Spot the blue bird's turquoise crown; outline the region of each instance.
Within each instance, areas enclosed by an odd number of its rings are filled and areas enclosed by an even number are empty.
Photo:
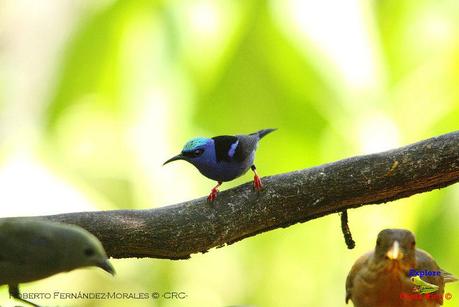
[[[196,137],[187,142],[183,148],[183,150],[181,151],[187,152],[192,151],[202,146],[206,145],[209,139],[208,138],[200,137]]]

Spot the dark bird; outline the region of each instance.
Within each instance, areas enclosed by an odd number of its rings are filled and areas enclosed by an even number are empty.
[[[418,307],[439,306],[443,304],[444,283],[451,282],[458,280],[452,275],[440,268],[430,254],[420,249],[416,248],[415,237],[410,231],[401,229],[385,229],[378,234],[375,250],[365,254],[356,261],[348,275],[346,282],[346,303],[351,299],[355,307],[383,307],[414,306]],[[412,276],[414,272],[432,272],[432,274],[422,274],[432,276],[422,276],[424,282],[423,289],[430,288],[429,294],[419,294],[420,281]]]
[[[217,181],[217,185],[212,189],[207,201],[212,201],[216,199],[218,192],[218,187],[224,182],[230,181],[244,174],[251,168],[254,173],[254,187],[257,191],[262,189],[262,185],[254,164],[255,153],[259,140],[276,129],[264,129],[257,132],[246,135],[238,135],[234,136],[226,135],[209,138],[200,137],[194,138],[187,142],[183,148],[181,153],[166,161],[163,165],[176,160],[185,160],[193,165],[207,178]]]
[[[6,218],[0,220],[0,285],[8,284],[10,296],[34,306],[39,306],[22,298],[19,292],[19,284],[42,279],[61,272],[65,272],[84,267],[95,266],[100,268],[113,275],[115,272],[113,267],[108,260],[102,245],[96,237],[87,231],[77,226],[53,222],[37,220],[28,218]]]

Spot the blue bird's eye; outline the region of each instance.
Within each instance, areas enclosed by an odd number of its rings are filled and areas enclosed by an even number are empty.
[[[192,151],[182,151],[182,155],[186,157],[193,158],[194,158],[198,157],[202,155],[204,151],[204,149],[196,149]]]
[[[203,154],[204,150],[202,149],[197,149],[192,152],[193,157],[197,157]]]

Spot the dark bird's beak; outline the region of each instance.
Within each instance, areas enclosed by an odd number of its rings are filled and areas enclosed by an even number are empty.
[[[171,158],[162,164],[164,165],[171,162],[178,160],[180,160],[184,159],[184,156],[181,154],[179,154]]]
[[[115,271],[114,267],[112,265],[109,261],[108,259],[103,260],[105,261],[100,262],[97,266],[107,272],[114,276],[116,272]]]
[[[400,245],[398,241],[396,239],[393,243],[393,244],[389,250],[386,254],[387,257],[391,260],[400,260],[404,257],[403,252],[400,251]]]

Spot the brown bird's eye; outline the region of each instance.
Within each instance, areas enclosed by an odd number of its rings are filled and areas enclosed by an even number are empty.
[[[376,244],[378,246],[380,246],[381,242],[381,240],[382,239],[378,238]]]
[[[204,151],[203,149],[197,149],[193,151],[193,156],[196,157],[200,156]]]
[[[84,250],[84,254],[89,257],[94,255],[95,253],[94,249],[90,248],[87,248]]]
[[[414,248],[416,244],[416,242],[414,241],[412,241],[411,246]]]

